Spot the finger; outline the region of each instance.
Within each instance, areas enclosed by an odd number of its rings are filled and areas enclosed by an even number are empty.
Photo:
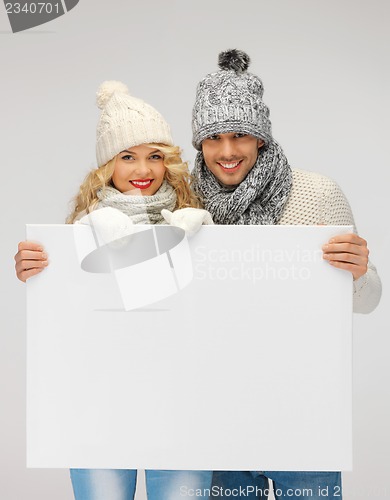
[[[31,260],[22,260],[18,262],[17,262],[15,266],[16,272],[19,273],[27,270],[34,269],[42,269],[48,266],[48,262],[47,260],[43,261]]]
[[[353,277],[354,281],[355,280],[366,274],[367,270],[367,267],[361,266],[357,266],[357,265],[344,262],[334,261],[330,261],[329,263],[334,267],[348,271],[352,273]]]
[[[47,256],[46,252],[36,251],[26,250],[22,250],[17,253],[14,258],[16,262],[18,262],[24,260],[38,260],[36,261],[43,260],[47,260]]]
[[[172,212],[166,209],[162,209],[161,214],[168,223],[171,223],[172,217]]]
[[[31,270],[23,271],[22,272],[17,274],[18,279],[24,282],[26,282],[29,278],[42,272],[44,270],[42,269],[29,269]]]
[[[366,246],[362,246],[352,243],[342,242],[344,243],[340,243],[326,244],[322,247],[324,253],[349,253],[368,257],[369,251]]]
[[[369,260],[365,257],[360,255],[349,253],[326,253],[322,255],[324,259],[329,261],[330,262],[337,262],[351,263],[359,265],[366,265],[368,261]]]
[[[329,241],[329,243],[352,243],[361,246],[367,246],[367,244],[366,240],[365,240],[355,233],[349,233],[345,234],[339,235],[332,237]]]
[[[204,220],[204,224],[208,225],[212,225],[213,224],[213,220],[210,213],[206,212],[206,214]]]
[[[35,242],[29,241],[23,241],[18,243],[18,252],[23,250],[42,251],[43,251],[43,248],[41,244]]]

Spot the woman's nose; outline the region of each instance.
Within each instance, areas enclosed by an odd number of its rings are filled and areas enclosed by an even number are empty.
[[[147,161],[145,160],[140,160],[137,162],[136,169],[137,170],[135,170],[137,174],[143,177],[145,177],[150,174],[151,169]]]

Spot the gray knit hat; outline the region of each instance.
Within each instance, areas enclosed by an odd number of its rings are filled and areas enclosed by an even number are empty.
[[[129,95],[126,85],[117,81],[107,81],[102,83],[97,92],[97,105],[102,111],[97,128],[97,136],[96,151],[98,167],[102,166],[119,153],[127,148],[147,143],[162,143],[169,146],[173,146],[170,129],[167,123],[158,111],[142,100]]]
[[[257,76],[247,72],[250,61],[249,55],[239,50],[234,49],[219,53],[219,66],[222,70],[207,75],[197,86],[196,99],[192,114],[193,145],[196,149],[201,150],[201,142],[212,135],[233,132],[249,134],[264,140],[266,144],[272,140],[271,123],[269,117],[269,110],[262,100],[264,89],[261,81]]]

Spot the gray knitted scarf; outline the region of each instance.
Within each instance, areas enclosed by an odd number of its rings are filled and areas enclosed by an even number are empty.
[[[113,187],[109,186],[99,190],[97,193],[99,200],[97,208],[110,207],[117,209],[130,217],[134,224],[166,224],[165,220],[160,213],[163,208],[173,211],[175,207],[177,198],[173,188],[165,179],[157,193],[151,196],[133,195],[127,195],[122,193]]]
[[[221,185],[205,164],[202,152],[198,152],[192,174],[195,178],[194,189],[203,199],[206,208],[211,214],[215,224],[274,225],[280,218],[290,192],[292,184],[292,172],[287,160],[281,148],[275,141],[271,141],[268,145],[261,148],[255,164],[241,183],[237,186],[225,186]]]

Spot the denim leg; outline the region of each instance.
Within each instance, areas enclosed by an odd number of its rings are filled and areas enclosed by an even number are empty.
[[[274,485],[274,492],[276,500],[287,498],[292,499],[307,499],[311,500],[316,499],[322,500],[327,499],[342,500],[341,472],[272,472],[270,471],[263,474],[273,481]]]
[[[71,469],[70,472],[75,500],[133,500],[135,495],[137,471],[128,469]]]
[[[268,479],[263,475],[256,474],[246,471],[214,471],[213,475],[212,492],[211,498],[217,498],[221,500],[228,499],[230,500],[235,497],[240,499],[240,497],[253,500],[264,500],[268,498],[269,486]]]
[[[211,487],[212,477],[212,471],[151,470],[145,470],[147,496],[149,500],[182,500],[186,498],[192,498],[208,500]]]

